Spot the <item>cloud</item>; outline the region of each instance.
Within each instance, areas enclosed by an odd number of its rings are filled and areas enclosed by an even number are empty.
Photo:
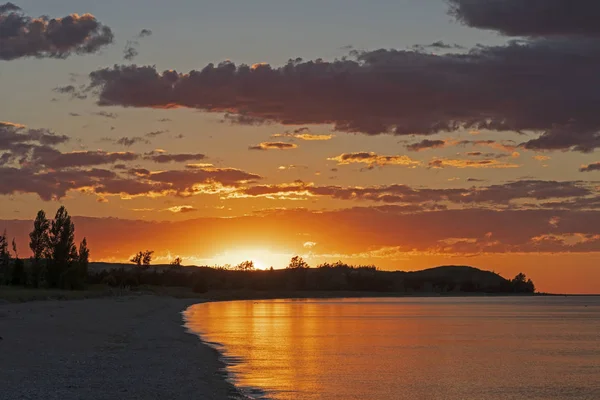
[[[186,205],[182,206],[176,206],[168,208],[167,211],[169,211],[173,213],[177,213],[181,214],[188,213],[196,212],[199,210],[198,209],[192,206]]]
[[[429,149],[440,148],[447,146],[447,142],[443,140],[434,140],[424,139],[422,141],[408,145],[405,147],[410,151],[416,151],[416,152]]]
[[[600,16],[600,4],[594,1],[586,1],[574,3],[570,0],[494,0],[490,1],[472,0],[447,0],[451,6],[449,13],[466,25],[478,28],[494,30],[508,36],[542,36],[567,35],[600,36],[600,28],[597,23]]]
[[[460,146],[464,146],[468,145],[478,147],[487,147],[501,151],[508,152],[514,152],[518,147],[514,141],[506,141],[500,142],[493,140],[464,140],[456,143],[456,145]]]
[[[125,47],[123,51],[123,58],[128,61],[131,61],[140,54],[138,49],[140,44],[136,39],[141,39],[152,35],[152,31],[148,29],[142,29],[138,35],[136,35],[135,39],[127,41]]]
[[[69,141],[69,137],[62,135],[58,135],[47,129],[29,129],[23,125],[6,122],[0,122],[0,165],[5,165],[16,162],[23,163],[28,162],[31,154],[35,151],[54,151],[53,146],[63,144]]]
[[[32,159],[38,164],[53,168],[66,168],[90,166],[108,164],[113,164],[120,161],[132,161],[138,159],[140,155],[130,152],[117,152],[93,151],[75,151],[66,153],[62,153],[56,150],[45,148],[34,148]]]
[[[141,169],[133,169],[126,172],[135,178],[124,178],[112,171],[101,169],[77,169],[43,170],[26,167],[17,168],[11,167],[0,167],[0,195],[7,195],[21,193],[33,193],[39,195],[41,199],[46,201],[61,199],[71,190],[81,190],[98,195],[104,198],[110,195],[117,195],[126,197],[137,196],[155,196],[178,195],[186,196],[203,193],[217,193],[249,182],[253,182],[262,178],[258,175],[231,168],[214,168],[208,167],[200,169],[163,171],[154,173]]]
[[[579,171],[582,172],[600,171],[600,162],[596,162],[591,164],[582,166]]]
[[[168,130],[160,130],[156,131],[152,131],[145,134],[147,135],[144,136],[148,137],[153,138],[163,134],[169,132]]]
[[[305,165],[297,165],[291,164],[289,165],[283,165],[278,167],[278,170],[283,171],[283,170],[302,169],[308,169],[309,167]]]
[[[464,47],[457,44],[449,44],[444,42],[440,40],[427,45],[420,45],[420,44],[412,46],[413,49],[417,51],[424,51],[428,49],[439,50],[448,50],[453,49],[455,50],[460,49],[464,49]]]
[[[182,162],[201,161],[207,158],[205,154],[166,154],[162,153],[158,154],[153,153],[149,153],[145,155],[144,159],[159,163]]]
[[[128,61],[132,61],[133,59],[139,55],[139,50],[138,52],[137,47],[138,43],[134,41],[127,41],[126,46],[123,51],[123,58]]]
[[[331,161],[336,161],[340,165],[347,165],[357,163],[367,164],[369,169],[376,167],[382,167],[391,165],[412,166],[420,165],[420,162],[413,160],[409,157],[404,155],[386,156],[379,155],[373,152],[356,152],[354,153],[344,153],[335,157],[329,158],[327,159]]]
[[[510,168],[516,168],[520,167],[520,165],[509,163],[501,162],[496,159],[470,160],[437,158],[431,161],[427,164],[431,168],[443,168],[450,167],[462,169],[467,168],[497,168],[501,169]],[[473,153],[469,155],[481,155],[481,153]]]
[[[293,131],[289,132],[274,134],[270,137],[277,138],[286,138],[284,137],[298,139],[308,141],[327,141],[332,139],[336,136],[331,134],[326,135],[322,134],[312,134],[309,132],[309,128],[303,127],[305,128],[300,128]]]
[[[355,200],[402,204],[407,205],[417,205],[419,210],[430,209],[435,205],[474,206],[485,207],[489,206],[537,208],[580,209],[590,209],[600,200],[589,196],[600,196],[582,182],[564,182],[527,180],[496,185],[465,188],[436,189],[432,188],[415,188],[405,185],[388,185],[363,187],[317,186],[299,181],[291,184],[259,185],[239,189],[228,196],[233,198],[248,197],[264,197],[274,199],[294,199],[298,200],[322,196],[329,197],[340,200]],[[542,203],[554,199],[562,199],[571,203]],[[522,204],[526,199],[538,202],[537,204]]]
[[[480,45],[466,52],[437,55],[415,51],[382,49],[362,52],[354,51],[351,56],[330,62],[319,60],[312,61],[292,60],[280,67],[261,65],[253,67],[226,62],[185,73],[173,71],[160,72],[149,66],[116,66],[95,71],[90,74],[90,89],[97,89],[99,105],[160,108],[187,107],[210,112],[227,113],[233,123],[332,124],[337,131],[370,134],[389,133],[399,135],[444,133],[465,130],[517,131],[536,135],[521,145],[530,150],[571,150],[588,152],[600,146],[600,115],[595,112],[595,104],[600,103],[600,93],[594,89],[600,85],[600,39],[562,36],[515,40],[496,46]]]
[[[50,18],[45,16],[34,18],[24,15],[21,9],[12,3],[0,4],[0,60],[13,60],[26,57],[47,58],[66,58],[73,54],[86,54],[95,53],[105,46],[113,42],[113,34],[110,28],[102,24],[91,14],[74,14],[61,18]]]
[[[47,201],[64,197],[68,191],[90,187],[102,180],[110,179],[115,176],[114,172],[100,169],[69,171],[65,170],[61,171],[46,171],[40,172],[30,168],[25,167],[21,168],[5,167],[0,167],[0,194],[7,195],[18,193],[33,193],[38,194],[41,199]]]
[[[130,147],[135,144],[140,143],[147,144],[151,144],[149,143],[151,142],[144,138],[140,137],[122,137],[113,141],[115,142],[113,143],[120,145],[127,146],[125,147]]]
[[[284,150],[295,149],[298,147],[297,145],[292,143],[276,142],[263,142],[261,143],[253,146],[249,146],[249,150]]]
[[[147,29],[142,29],[138,35],[139,38],[147,37],[152,35],[154,33],[151,30]]]

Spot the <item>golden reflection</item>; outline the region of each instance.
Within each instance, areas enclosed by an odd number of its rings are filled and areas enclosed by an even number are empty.
[[[193,305],[186,313],[187,325],[192,331],[200,333],[205,341],[223,343],[226,356],[240,357],[242,362],[229,367],[239,387],[267,389],[270,398],[282,400],[294,399],[315,400],[341,399],[348,400],[369,398],[382,400],[443,398],[465,400],[527,398],[534,388],[547,387],[550,391],[569,372],[586,365],[592,367],[594,358],[585,357],[589,354],[600,355],[597,345],[597,333],[600,328],[600,301],[596,300],[591,307],[582,307],[582,313],[573,313],[574,304],[561,305],[560,301],[584,301],[549,298],[405,299],[282,300],[218,302]],[[569,378],[578,379],[576,373]],[[507,393],[514,397],[503,397]]]

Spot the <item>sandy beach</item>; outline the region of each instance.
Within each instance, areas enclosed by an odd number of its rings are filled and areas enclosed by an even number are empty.
[[[215,350],[202,343],[197,336],[187,333],[184,327],[181,312],[199,300],[180,299],[154,296],[139,296],[68,301],[46,301],[15,304],[0,304],[0,384],[3,400],[30,399],[79,399],[94,400],[135,399],[232,399],[240,398],[234,387],[225,381],[221,363]]]

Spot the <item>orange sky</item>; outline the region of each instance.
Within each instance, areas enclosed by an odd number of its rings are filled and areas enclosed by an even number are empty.
[[[77,217],[77,235],[87,237],[95,261],[125,261],[139,249],[153,249],[161,263],[180,255],[186,264],[234,264],[250,258],[261,267],[284,267],[291,256],[301,253],[313,265],[329,260],[376,265],[383,269],[413,270],[444,264],[466,264],[497,271],[508,278],[521,271],[532,277],[542,291],[582,293],[599,292],[594,283],[600,279],[600,118],[595,107],[600,101],[600,44],[593,26],[553,26],[555,19],[537,10],[535,19],[521,27],[522,18],[500,19],[485,1],[474,8],[461,8],[462,0],[452,0],[460,23],[448,21],[447,2],[397,3],[392,14],[376,7],[362,11],[381,23],[366,33],[350,13],[336,26],[324,21],[341,18],[334,8],[320,7],[311,29],[296,24],[297,2],[279,2],[285,13],[267,18],[256,15],[260,23],[248,25],[248,12],[213,13],[207,21],[190,2],[175,0],[170,9],[131,10],[85,1],[74,4],[69,0],[56,9],[32,3],[0,6],[0,27],[12,35],[0,38],[0,226],[18,239],[21,255],[27,252],[27,235],[36,212],[44,208],[50,217],[61,204]],[[31,30],[38,15],[64,16],[78,11],[79,15],[57,21],[56,29],[65,29],[64,42],[57,43],[43,31]],[[227,33],[199,32],[212,23],[223,23],[218,14],[238,21]],[[295,31],[314,36],[311,45],[300,44]],[[75,35],[64,23],[75,23],[80,34]],[[17,20],[21,29],[8,29]],[[510,12],[527,12],[522,6]],[[401,24],[392,15],[406,18]]]

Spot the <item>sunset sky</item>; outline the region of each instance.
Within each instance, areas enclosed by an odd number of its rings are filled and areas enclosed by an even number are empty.
[[[253,1],[159,0],[96,1],[86,0],[21,0],[0,5],[0,227],[16,238],[22,254],[26,253],[31,222],[39,208],[51,215],[63,204],[75,218],[77,237],[87,236],[93,261],[125,261],[139,249],[154,249],[159,263],[181,256],[186,264],[235,264],[250,258],[260,267],[284,267],[292,255],[301,254],[313,266],[328,260],[374,265],[387,270],[414,270],[446,264],[472,265],[510,277],[521,271],[531,277],[542,291],[598,293],[600,280],[600,54],[600,2],[524,1],[430,0],[257,0]]]

